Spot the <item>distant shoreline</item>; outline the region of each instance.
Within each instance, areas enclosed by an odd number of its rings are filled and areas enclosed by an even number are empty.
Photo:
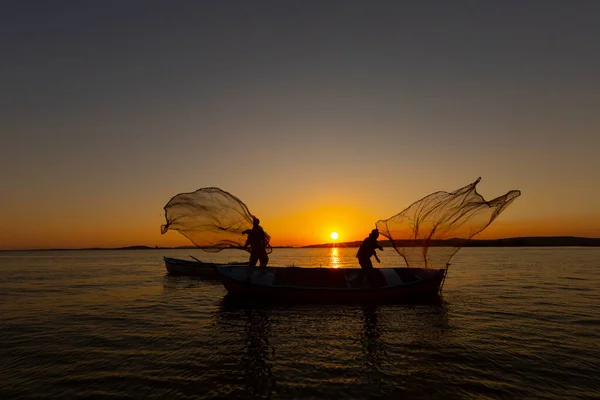
[[[468,240],[460,239],[432,240],[428,243],[430,247],[455,247],[459,246],[466,247],[600,247],[600,238],[592,238],[565,236],[559,236],[555,237],[519,237],[496,239],[474,239]],[[353,242],[320,244],[305,246],[302,248],[356,247],[360,247],[361,241],[355,241]],[[399,247],[418,247],[423,245],[424,240],[398,240],[394,243]],[[384,247],[393,247],[392,241],[387,240],[380,240],[379,243]]]
[[[430,247],[454,247],[461,244],[464,247],[600,247],[600,238],[570,237],[572,236],[559,236],[557,237],[520,237],[497,239],[477,239],[469,240],[465,242],[461,239],[433,240],[429,243]],[[189,246],[167,247],[137,245],[132,246],[109,248],[98,247],[86,248],[60,248],[38,249],[0,249],[0,252],[15,251],[79,251],[102,250],[177,250],[186,249],[193,250],[202,249],[195,246]],[[274,246],[273,249],[339,248],[355,248],[360,246],[361,241],[316,244],[304,246]],[[405,241],[396,241],[396,246],[409,247],[421,246],[423,242]],[[392,243],[388,240],[379,242],[384,247],[392,247]]]

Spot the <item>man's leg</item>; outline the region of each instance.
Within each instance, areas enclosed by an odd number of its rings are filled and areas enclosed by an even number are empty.
[[[259,258],[258,254],[254,253],[251,253],[249,261],[249,269],[252,270],[256,265],[259,259]]]
[[[359,285],[362,285],[366,279],[367,284],[369,281],[369,274],[370,276],[372,269],[373,271],[373,262],[371,261],[371,257],[368,258],[366,258],[358,260],[361,269],[359,277],[360,277],[360,281],[357,277],[357,280],[356,280]]]
[[[258,256],[255,252],[251,253],[249,261],[247,274],[246,276],[246,280],[250,280],[254,267],[255,267],[258,260]]]
[[[363,282],[367,276],[368,272],[373,269],[373,266],[371,261],[370,258],[359,258],[359,265],[361,266],[361,270],[358,275],[355,279],[354,281],[358,287],[359,286],[362,285]]]
[[[259,267],[263,268],[267,266],[269,259],[268,254],[267,256],[266,252],[262,254],[261,254],[259,258],[260,263],[259,266]]]

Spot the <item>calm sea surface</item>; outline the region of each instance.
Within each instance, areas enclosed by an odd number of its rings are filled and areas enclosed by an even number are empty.
[[[365,306],[357,305],[321,305],[259,304],[228,298],[222,285],[191,278],[165,276],[163,255],[189,259],[188,253],[205,260],[245,260],[246,253],[231,250],[215,254],[192,250],[0,252],[0,399],[37,398],[338,398],[426,398],[455,399],[540,398],[555,399],[600,398],[600,248],[465,248],[454,257],[440,302],[425,304]],[[272,265],[325,266],[355,265],[354,249],[275,249],[271,257]],[[390,249],[384,249],[381,266],[397,264],[398,256]]]

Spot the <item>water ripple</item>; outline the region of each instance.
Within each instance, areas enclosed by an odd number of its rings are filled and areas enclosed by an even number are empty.
[[[441,301],[419,304],[368,306],[268,304],[228,296],[220,284],[190,278],[165,276],[161,258],[164,254],[187,259],[187,251],[168,254],[156,251],[100,252],[3,253],[0,284],[0,361],[0,395],[4,398],[196,398],[424,398],[455,399],[542,398],[551,399],[600,398],[600,382],[596,374],[600,363],[600,269],[592,268],[600,257],[598,249],[522,249],[465,249],[452,266]],[[329,250],[290,250],[281,250],[283,263],[306,265],[326,262]],[[344,266],[353,263],[352,249],[339,249],[335,256]]]

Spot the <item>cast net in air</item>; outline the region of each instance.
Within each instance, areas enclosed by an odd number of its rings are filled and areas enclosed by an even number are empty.
[[[503,195],[491,200],[487,201],[475,190],[481,178],[478,178],[475,182],[449,193],[442,191],[433,193],[414,203],[398,214],[386,220],[381,220],[376,223],[377,230],[389,240],[396,251],[402,256],[408,267],[427,268],[439,268],[447,265],[456,252],[470,239],[488,227],[521,193],[517,190],[512,190]]]
[[[173,197],[164,207],[166,223],[160,227],[163,235],[169,230],[176,230],[186,237],[195,245],[203,250],[216,252],[229,248],[244,249],[247,237],[243,232],[252,229],[254,216],[250,212],[247,206],[238,198],[227,192],[215,187],[200,188],[193,193],[181,193]],[[265,231],[265,241],[268,254],[273,250],[269,244],[270,237]]]

